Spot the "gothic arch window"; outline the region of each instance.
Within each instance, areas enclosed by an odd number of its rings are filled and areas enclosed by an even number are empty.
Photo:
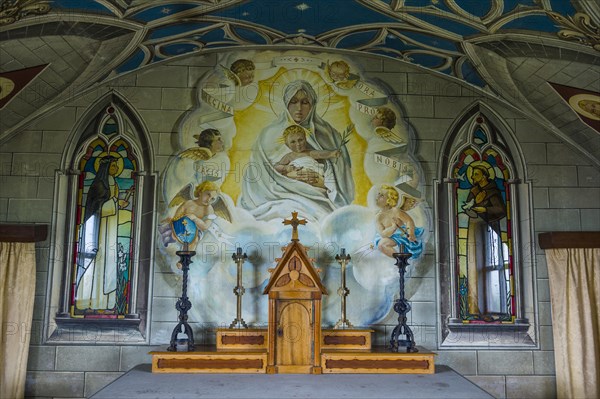
[[[156,185],[152,167],[153,155],[146,130],[132,107],[117,93],[111,92],[88,109],[78,126],[74,128],[71,140],[63,155],[63,170],[57,170],[53,241],[53,263],[46,338],[50,341],[112,341],[126,335],[128,343],[146,342],[147,309],[153,250],[153,219]]]
[[[457,119],[445,142],[439,171],[440,177],[436,185],[439,245],[437,254],[440,266],[441,320],[441,347],[479,346],[484,347],[530,347],[535,345],[531,337],[536,335],[528,319],[534,318],[532,288],[532,247],[529,199],[530,185],[524,182],[525,166],[515,139],[502,119],[482,104],[477,103]]]
[[[512,205],[510,198],[510,187],[511,173],[503,156],[491,147],[484,150],[475,144],[462,150],[451,172],[454,179],[454,205],[453,213],[456,227],[456,256],[458,287],[459,319],[464,323],[488,323],[497,322],[514,323],[515,315],[514,277],[514,260],[512,250],[513,246],[510,209]],[[485,137],[485,130],[480,126],[474,133],[473,138]]]
[[[117,135],[116,140],[109,137],[119,132],[118,123],[108,114],[102,124],[97,138],[93,138],[78,161],[78,168],[81,173],[78,178],[76,214],[74,225],[73,263],[70,284],[69,312],[71,317],[88,318],[102,317],[116,319],[126,317],[130,306],[132,260],[134,248],[135,216],[136,205],[134,197],[137,192],[137,184],[138,161],[129,142]],[[111,107],[106,113],[116,113]]]

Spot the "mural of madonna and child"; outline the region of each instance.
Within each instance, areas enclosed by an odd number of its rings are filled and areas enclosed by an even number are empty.
[[[197,253],[191,268],[191,298],[200,304],[191,310],[191,318],[200,322],[223,323],[236,315],[235,300],[230,293],[236,281],[236,270],[230,254],[239,246],[250,256],[243,269],[245,319],[254,324],[267,323],[267,300],[261,295],[281,246],[289,242],[292,230],[281,222],[294,211],[310,222],[300,230],[300,238],[323,271],[322,278],[330,292],[336,292],[339,284],[339,264],[333,259],[343,246],[352,257],[348,270],[347,284],[352,293],[348,300],[348,316],[355,325],[369,325],[382,320],[389,313],[397,285],[397,274],[391,254],[401,246],[412,253],[411,266],[420,267],[430,225],[429,212],[422,199],[422,172],[411,151],[412,128],[403,120],[401,108],[388,100],[385,88],[371,82],[348,58],[324,54],[294,52],[250,52],[225,54],[219,62],[222,68],[206,73],[198,83],[198,106],[190,111],[179,127],[180,151],[171,158],[162,179],[163,208],[159,230],[163,269],[175,271],[178,259],[175,253],[181,246],[177,234],[197,233],[190,245]],[[339,315],[339,296],[330,294],[324,301],[324,323],[335,323]]]

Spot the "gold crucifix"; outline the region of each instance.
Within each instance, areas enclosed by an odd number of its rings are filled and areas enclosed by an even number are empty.
[[[297,218],[298,212],[292,212],[292,216],[291,220],[285,219],[282,223],[285,225],[292,225],[293,230],[292,233],[292,241],[299,241],[297,229],[298,225],[304,225],[307,223],[306,219],[301,219],[301,220]]]

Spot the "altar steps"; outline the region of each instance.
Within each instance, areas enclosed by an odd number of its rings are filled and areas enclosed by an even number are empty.
[[[262,374],[266,373],[267,359],[267,350],[220,351],[216,351],[214,347],[197,347],[198,351],[182,352],[149,352],[152,356],[152,373],[229,373]]]
[[[216,346],[196,346],[196,351],[188,352],[152,352],[152,372],[159,373],[247,373],[254,374],[273,373],[267,366],[268,354],[268,329],[235,329],[219,328],[216,333]],[[372,347],[371,336],[373,329],[323,329],[321,337],[321,373],[331,374],[434,374],[434,354],[419,347],[418,353],[392,352],[382,347]]]
[[[335,350],[323,350],[321,356],[322,373],[347,374],[433,374],[435,370],[434,358],[435,354],[431,352],[419,352],[415,353],[397,352],[390,352],[386,347],[375,347],[367,351]]]
[[[409,353],[403,352],[390,352],[383,348],[376,347],[367,351],[347,350],[323,350],[321,354],[322,373],[329,374],[434,374],[434,353],[428,352]],[[217,351],[208,347],[202,347],[198,351],[188,352],[152,352],[152,373],[229,373],[262,374],[267,373],[267,350],[253,351],[249,350],[237,351]]]

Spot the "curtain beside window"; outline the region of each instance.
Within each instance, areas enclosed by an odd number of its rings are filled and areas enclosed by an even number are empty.
[[[35,243],[0,242],[0,383],[0,398],[24,398],[24,393],[29,346],[31,333],[34,302],[36,269],[35,264]]]
[[[600,398],[599,382],[600,358],[600,301],[600,248],[561,248],[546,250],[551,298],[557,386],[557,398]]]

